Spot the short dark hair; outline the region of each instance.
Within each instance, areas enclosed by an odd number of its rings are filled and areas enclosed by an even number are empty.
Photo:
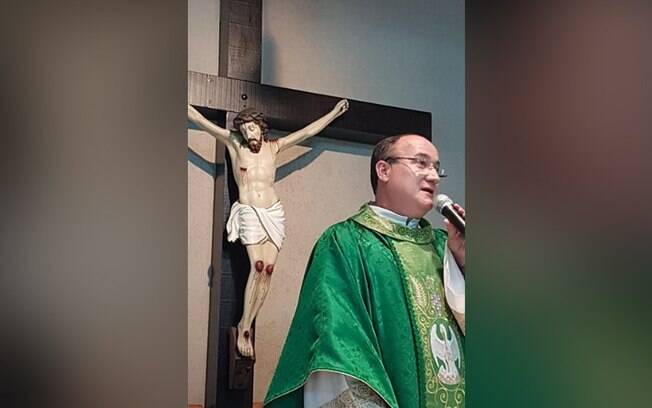
[[[376,165],[378,161],[382,160],[386,160],[389,156],[389,152],[394,144],[402,137],[408,134],[401,134],[387,137],[378,142],[374,148],[371,158],[370,169],[370,179],[372,188],[375,195],[376,193],[378,182],[378,176],[376,170]]]
[[[262,136],[267,141],[268,125],[264,119],[264,116],[261,112],[257,111],[253,108],[246,108],[241,111],[238,114],[233,120],[233,125],[235,129],[239,132],[241,127],[244,123],[253,122],[257,124],[260,127]]]

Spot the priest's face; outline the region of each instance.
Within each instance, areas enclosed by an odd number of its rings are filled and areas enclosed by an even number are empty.
[[[439,155],[437,150],[431,142],[425,138],[417,135],[408,135],[400,138],[391,148],[386,161],[388,165],[384,177],[387,181],[378,186],[385,190],[384,194],[392,211],[411,218],[421,218],[433,208],[440,179],[437,172],[439,165]]]
[[[248,145],[251,151],[255,153],[259,153],[262,143],[262,132],[260,126],[252,121],[244,123],[240,126],[240,130]]]

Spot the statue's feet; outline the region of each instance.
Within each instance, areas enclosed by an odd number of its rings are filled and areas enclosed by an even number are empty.
[[[241,355],[245,357],[252,358],[254,353],[251,335],[251,328],[244,329],[238,324],[237,337],[237,345],[238,351]]]

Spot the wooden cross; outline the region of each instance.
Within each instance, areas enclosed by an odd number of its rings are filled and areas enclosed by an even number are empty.
[[[303,127],[332,108],[341,97],[322,95],[261,84],[262,0],[220,0],[220,52],[218,76],[192,71],[188,71],[188,102],[195,107],[206,117],[217,122],[224,127],[231,127],[233,118],[242,108],[253,107],[265,114],[266,119],[271,128],[282,131],[292,131]],[[236,324],[242,312],[243,293],[249,269],[247,255],[242,245],[229,243],[224,238],[225,211],[237,197],[237,189],[232,177],[226,177],[223,169],[227,169],[224,145],[217,143],[215,162],[216,166],[214,198],[210,301],[205,402],[206,408],[251,407],[253,392],[253,368],[240,372],[236,382],[246,377],[244,389],[233,389],[234,373],[229,373],[229,329]],[[374,144],[389,134],[416,133],[431,138],[431,113],[386,106],[349,99],[350,109],[322,132],[319,136],[368,144]],[[225,206],[225,193],[229,203]]]

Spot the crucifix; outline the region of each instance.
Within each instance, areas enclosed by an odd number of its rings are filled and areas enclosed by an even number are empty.
[[[245,292],[242,317],[235,331],[237,355],[234,350],[233,359],[243,357],[253,364],[254,356],[252,325],[268,293],[277,258],[285,236],[285,212],[274,187],[277,157],[283,151],[317,134],[348,109],[348,100],[341,100],[330,112],[303,128],[279,139],[271,140],[267,137],[268,128],[262,113],[250,108],[243,109],[233,120],[233,126],[240,131],[233,132],[214,124],[204,117],[192,106],[188,105],[188,118],[195,124],[214,137],[227,148],[232,164],[232,173],[238,187],[239,200],[232,205],[227,223],[228,241],[233,242],[239,239],[246,248],[250,266]]]
[[[269,127],[282,131],[293,131],[306,128],[310,121],[336,109],[340,98],[287,89],[261,84],[262,0],[220,0],[220,56],[217,76],[192,71],[188,71],[188,103],[196,108],[203,116],[216,122],[227,138],[235,131],[248,132],[242,126],[233,124],[239,112],[252,108],[264,113]],[[228,242],[224,230],[229,207],[238,202],[240,191],[236,173],[230,171],[233,154],[225,155],[225,149],[232,149],[228,143],[218,143],[216,162],[224,171],[216,171],[215,184],[213,239],[211,267],[211,278],[205,407],[252,407],[253,359],[238,353],[236,336],[232,330],[243,314],[243,299],[249,271],[258,266],[249,264],[249,257],[243,245]],[[370,144],[374,144],[385,136],[403,133],[416,133],[431,137],[431,117],[429,113],[350,100],[346,103],[348,110],[345,115],[328,119],[329,126],[319,134],[324,137]],[[252,329],[248,339],[253,348],[255,333]]]

